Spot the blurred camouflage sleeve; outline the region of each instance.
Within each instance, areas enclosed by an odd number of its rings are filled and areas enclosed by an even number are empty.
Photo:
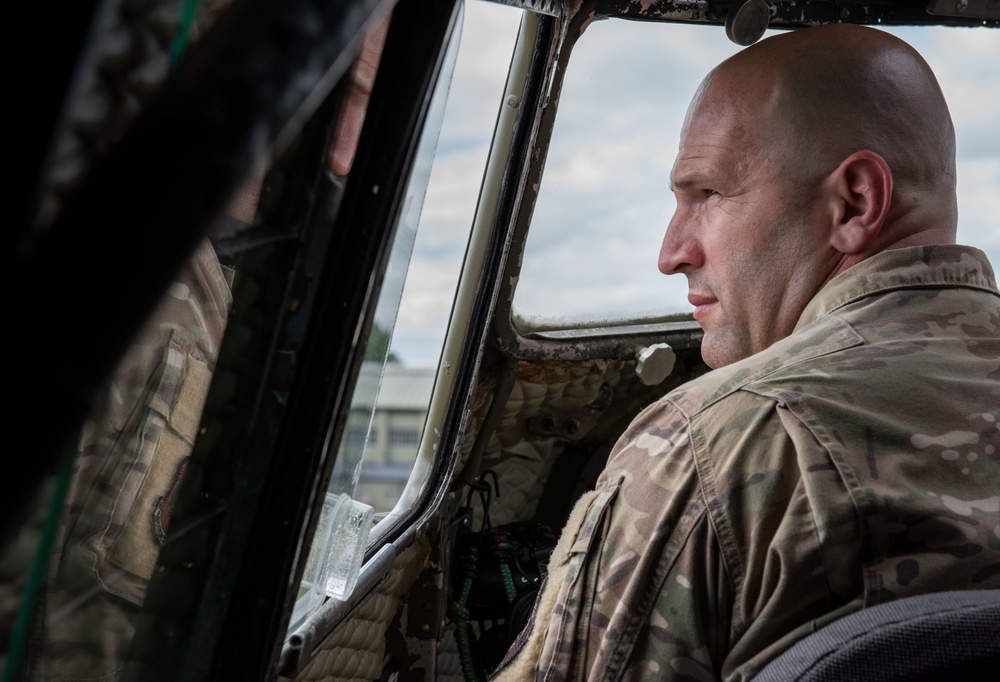
[[[176,492],[183,477],[199,424],[232,303],[232,271],[220,264],[212,245],[206,238],[180,272],[149,321],[131,343],[82,432],[61,524],[61,535],[53,553],[44,605],[47,621],[31,679],[118,679],[137,616],[168,528]]]

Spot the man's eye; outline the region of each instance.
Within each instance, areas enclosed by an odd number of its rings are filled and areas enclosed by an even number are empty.
[[[715,190],[710,189],[706,189],[702,191],[706,197],[706,198],[709,197],[720,194]]]

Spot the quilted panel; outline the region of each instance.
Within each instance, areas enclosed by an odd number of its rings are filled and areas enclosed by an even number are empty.
[[[539,482],[546,480],[555,458],[556,443],[552,438],[544,441],[535,442],[523,441],[503,451],[504,458],[491,467],[496,473],[500,483],[500,497],[494,497],[491,506],[491,520],[495,526],[530,519],[534,517],[539,498]],[[475,523],[477,527],[481,522],[479,506],[473,508],[476,514]]]
[[[620,383],[623,371],[630,373],[633,364],[622,361],[592,360],[579,363],[519,363],[517,377],[508,399],[497,420],[496,427],[483,453],[482,468],[493,468],[501,482],[501,495],[492,502],[491,515],[494,525],[533,518],[539,497],[553,462],[563,447],[555,438],[536,436],[528,432],[527,421],[545,411],[575,410],[591,404],[598,399],[605,385],[613,388]],[[467,457],[484,418],[488,403],[483,404],[474,416],[463,445],[463,459]],[[480,510],[476,507],[477,521]]]
[[[518,365],[517,376],[509,397],[497,420],[496,426],[485,450],[484,459],[497,458],[503,448],[511,446],[525,438],[527,420],[539,414],[542,409],[568,410],[585,406],[597,399],[604,384],[614,388],[620,383],[623,370],[630,373],[634,364],[622,361],[592,360],[580,363],[533,363],[523,362]],[[489,400],[479,400],[480,406],[474,414],[462,445],[463,460],[468,456],[489,407]],[[491,386],[495,381],[483,379]]]
[[[529,428],[529,421],[541,415],[578,416],[592,406],[595,418],[582,425],[580,433],[596,440],[612,442],[639,411],[671,389],[706,369],[698,362],[689,367],[687,354],[680,354],[673,375],[660,386],[645,386],[634,374],[634,361],[594,360],[575,363],[518,363],[516,380],[483,453],[480,470],[493,469],[499,478],[500,496],[491,498],[491,519],[495,526],[533,518],[553,464],[562,453],[567,441]],[[438,679],[450,682],[464,682],[452,623],[446,623],[439,639],[436,659]],[[488,392],[495,389],[496,376],[485,377],[476,391],[475,407],[462,446],[462,462],[468,458],[489,407]],[[474,526],[481,525],[482,510],[478,504],[473,504]],[[466,488],[456,494],[462,500],[466,499]]]
[[[461,662],[456,641],[454,624],[448,623],[442,629],[437,651],[437,674],[435,679],[439,682],[467,682],[461,669]]]
[[[389,575],[376,594],[363,604],[354,617],[340,628],[329,643],[297,678],[295,682],[369,682],[380,677],[385,653],[385,634],[399,607],[400,598],[410,587],[422,568],[429,552],[429,547],[426,539],[422,539],[402,552],[395,560]]]

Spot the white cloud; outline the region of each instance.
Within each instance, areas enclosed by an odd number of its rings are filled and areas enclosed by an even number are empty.
[[[996,64],[1000,62],[1000,43],[994,31],[952,27],[939,27],[929,30],[913,27],[885,29],[914,46],[924,57],[934,70],[949,105],[956,128],[959,162],[980,158],[1000,158],[1000,90],[995,86]]]
[[[1000,270],[1000,224],[996,221],[1000,214],[1000,155],[992,158],[969,161],[959,168],[959,227],[958,238],[960,242],[971,244],[983,249],[988,255],[995,269]]]
[[[487,150],[484,146],[480,148],[464,151],[457,151],[447,155],[440,155],[433,170],[424,205],[421,228],[432,226],[436,223],[461,221],[467,219],[474,211],[478,198],[478,193],[486,161]]]
[[[465,9],[466,15],[460,39],[459,52],[451,87],[452,91],[445,117],[445,129],[448,133],[447,139],[442,138],[439,148],[443,151],[458,147],[479,148],[481,123],[486,120],[491,128],[496,119],[522,11],[513,8],[488,2],[468,2]]]
[[[521,16],[520,10],[491,3],[468,2],[458,55],[437,149],[422,208],[420,222],[393,332],[392,350],[409,365],[435,366],[441,349],[478,197],[497,111],[501,102],[506,75]]]

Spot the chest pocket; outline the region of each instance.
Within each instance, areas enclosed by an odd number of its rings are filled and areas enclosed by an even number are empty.
[[[563,564],[555,569],[562,574],[558,593],[539,661],[539,680],[583,680],[586,676],[587,645],[598,579],[598,573],[606,547],[605,540],[609,530],[612,503],[617,495],[621,482],[620,478],[605,483],[598,489],[581,498],[571,515],[564,533],[572,533],[572,542],[564,555],[552,559]],[[550,562],[550,580],[557,577]]]
[[[103,588],[135,603],[141,603],[168,527],[174,500],[191,452],[211,378],[211,370],[195,351],[189,350],[174,330],[163,348],[162,357],[116,441],[104,468],[100,508],[103,521],[97,531],[84,542],[85,549],[93,556],[96,575]]]

